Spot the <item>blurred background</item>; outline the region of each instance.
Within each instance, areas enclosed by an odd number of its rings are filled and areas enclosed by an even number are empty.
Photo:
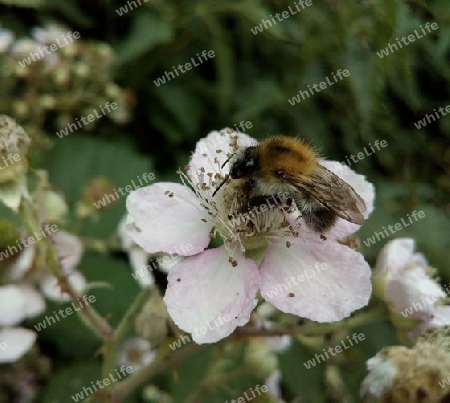
[[[106,281],[114,286],[115,293],[108,289],[95,290],[97,308],[116,324],[140,289],[131,275],[126,252],[104,245],[116,236],[119,223],[125,213],[125,196],[98,210],[91,203],[118,186],[126,186],[145,172],[154,172],[157,181],[179,181],[176,170],[184,166],[197,141],[213,130],[236,126],[258,140],[274,134],[300,135],[316,146],[324,157],[344,162],[378,140],[389,145],[351,165],[353,170],[366,176],[376,187],[376,209],[358,233],[362,241],[405,218],[414,210],[423,210],[426,218],[371,246],[361,243],[362,252],[372,266],[384,242],[397,237],[412,237],[433,266],[439,269],[443,284],[450,281],[449,262],[450,116],[430,119],[418,129],[418,122],[450,104],[450,9],[446,0],[416,1],[316,1],[302,9],[299,2],[247,0],[243,1],[105,0],[0,0],[0,113],[12,116],[24,127],[32,139],[29,167],[48,170],[50,185],[65,198],[69,210],[62,227],[82,238],[87,249],[79,267],[89,281]],[[0,367],[3,401],[70,402],[70,395],[99,377],[100,360],[94,355],[101,344],[74,315],[40,333],[32,362],[23,362],[13,367]],[[342,401],[324,388],[324,366],[306,370],[302,363],[314,354],[295,340],[289,349],[278,356],[282,379],[280,384],[285,401],[309,402]],[[197,390],[215,354],[213,347],[207,347],[175,368],[157,375],[153,383],[170,394],[175,402],[183,402]],[[348,367],[345,376],[349,392],[357,402],[358,386],[365,373],[364,362],[384,345],[396,343],[393,330],[382,321],[364,330],[372,338],[355,352],[355,363]],[[234,391],[212,386],[198,401],[222,401],[236,397],[258,383],[258,377],[231,382]],[[350,76],[292,106],[288,100],[340,70],[348,69]],[[46,44],[70,42],[68,31],[78,32],[80,37],[35,61],[24,60]],[[33,375],[33,400],[19,400],[24,370]],[[423,36],[395,51],[379,54],[397,39],[414,33],[415,29]],[[67,126],[94,112],[101,116],[70,131]],[[236,342],[230,358],[237,368],[243,363]],[[174,75],[175,67],[193,61],[200,65]],[[139,389],[128,401],[153,401]],[[436,22],[439,28],[424,35],[421,29],[428,22]],[[165,287],[165,274],[154,272],[162,291]],[[215,56],[198,61],[203,51],[213,51]],[[279,21],[274,14],[289,11],[289,17]],[[104,109],[107,102],[118,106],[113,110]],[[70,382],[75,377],[83,377],[74,387]],[[46,312],[51,312],[59,305],[50,303]],[[43,319],[45,314],[29,323],[29,327]]]

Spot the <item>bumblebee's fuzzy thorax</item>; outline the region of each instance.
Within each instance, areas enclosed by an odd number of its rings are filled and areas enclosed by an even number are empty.
[[[229,177],[233,180],[247,180],[246,190],[250,207],[263,203],[269,197],[282,193],[289,192],[298,209],[302,214],[308,227],[320,233],[330,230],[339,217],[353,223],[360,224],[364,221],[363,213],[367,210],[364,202],[351,186],[320,164],[318,155],[315,150],[300,139],[283,136],[276,136],[264,140],[257,145],[248,147],[238,150],[230,160],[230,170]]]
[[[255,158],[259,165],[262,176],[266,177],[271,176],[283,181],[283,173],[289,173],[293,175],[297,175],[306,177],[315,172],[318,160],[318,156],[316,152],[304,142],[300,139],[281,136],[276,136],[262,141],[255,150]]]

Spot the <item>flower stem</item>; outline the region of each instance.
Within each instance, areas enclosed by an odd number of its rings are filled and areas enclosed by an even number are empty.
[[[51,236],[49,236],[36,243],[39,256],[52,275],[56,277],[63,292],[67,293],[72,299],[74,303],[80,304],[82,300],[70,283],[65,275],[60,271],[60,265]],[[112,329],[108,322],[90,305],[83,303],[83,308],[78,311],[82,318],[84,323],[97,335],[103,339],[108,339],[112,334]],[[21,204],[20,211],[20,215],[27,228],[30,233],[38,233],[40,230],[38,221],[35,216],[32,204],[30,200],[24,198]]]
[[[139,312],[154,290],[153,286],[146,288],[138,295],[129,308],[114,331],[112,337],[105,341],[104,345],[102,347],[102,351],[104,358],[102,373],[102,379],[107,378],[114,370],[118,346],[135,317]],[[108,394],[105,394],[105,399],[108,399]]]
[[[122,402],[125,396],[133,390],[145,382],[156,373],[163,371],[175,365],[201,348],[202,347],[192,342],[191,344],[178,350],[172,354],[166,359],[161,359],[153,362],[135,374],[132,375],[123,381],[120,381],[114,388],[111,393],[111,403],[118,403]]]
[[[386,315],[385,307],[380,305],[373,308],[365,312],[362,312],[346,320],[340,322],[326,323],[309,322],[303,325],[277,329],[259,329],[243,327],[235,330],[234,334],[239,337],[244,336],[253,336],[268,337],[286,335],[293,335],[300,334],[306,336],[315,336],[333,332],[339,329],[346,328],[351,329],[376,320],[384,318]]]

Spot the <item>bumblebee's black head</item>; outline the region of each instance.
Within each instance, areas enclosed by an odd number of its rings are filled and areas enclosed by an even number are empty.
[[[237,179],[252,175],[258,168],[259,165],[255,155],[255,151],[256,147],[252,146],[251,147],[247,147],[237,159],[232,163],[229,174],[232,179]]]

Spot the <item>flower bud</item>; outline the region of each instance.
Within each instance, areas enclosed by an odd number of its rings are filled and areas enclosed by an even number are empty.
[[[264,342],[260,341],[250,341],[245,351],[245,359],[244,357],[245,364],[253,374],[257,377],[261,379],[265,379],[269,377],[278,367],[278,360],[276,354],[272,350],[270,346]]]
[[[168,328],[167,324],[168,316],[166,306],[158,292],[154,292],[151,298],[144,306],[141,312],[138,316],[135,323],[136,333],[145,339],[149,341],[152,346],[156,347],[162,343],[166,338],[168,333]]]
[[[15,120],[5,115],[0,115],[0,183],[5,183],[19,178],[26,173],[28,164],[26,157],[31,141],[28,135],[22,127],[17,124]]]
[[[412,349],[402,346],[396,346],[384,348],[374,357],[367,361],[367,367],[370,372],[363,382],[361,389],[361,395],[363,402],[394,402],[398,403],[423,402],[443,402],[450,397],[450,389],[444,381],[448,381],[448,375],[450,371],[450,355],[449,348],[450,340],[448,336],[449,328],[445,327],[424,333]]]
[[[144,401],[150,403],[172,403],[173,401],[172,397],[167,393],[162,391],[155,386],[154,385],[150,385],[145,387],[143,391]]]

